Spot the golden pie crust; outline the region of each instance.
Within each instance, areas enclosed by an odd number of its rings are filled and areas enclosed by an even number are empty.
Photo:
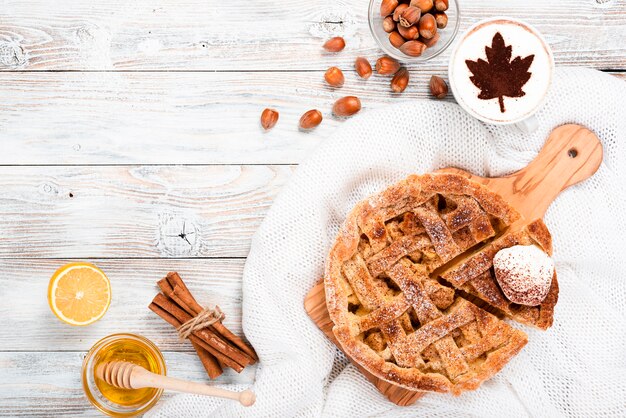
[[[542,220],[526,221],[498,195],[462,176],[451,174],[429,174],[412,176],[361,202],[349,213],[330,252],[324,277],[327,306],[334,325],[333,332],[345,352],[376,377],[412,390],[460,393],[466,390],[473,390],[500,370],[527,342],[526,334],[503,321],[504,317],[542,329],[551,326],[558,295],[558,283],[555,275],[548,295],[541,305],[531,307],[510,303],[500,289],[493,273],[492,259],[500,249],[516,245],[536,245],[550,255],[552,251],[551,236]]]

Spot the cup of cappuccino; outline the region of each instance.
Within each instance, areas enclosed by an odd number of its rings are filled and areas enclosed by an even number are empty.
[[[537,120],[533,115],[540,108],[548,93],[554,72],[554,60],[550,47],[540,33],[532,26],[516,19],[505,17],[497,17],[481,21],[473,25],[461,37],[452,53],[448,69],[451,88],[455,98],[460,106],[470,114],[483,122],[500,125],[515,124],[524,132],[530,132],[537,128]]]

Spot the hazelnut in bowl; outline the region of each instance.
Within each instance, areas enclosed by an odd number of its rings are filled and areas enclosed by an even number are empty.
[[[452,43],[459,29],[459,9],[457,0],[370,0],[368,15],[370,30],[374,38],[386,54],[399,60],[414,62],[426,61],[439,55]]]

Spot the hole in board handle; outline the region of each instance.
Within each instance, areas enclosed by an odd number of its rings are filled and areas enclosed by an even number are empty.
[[[571,158],[576,158],[578,154],[578,151],[574,148],[572,148],[568,150],[568,156]]]

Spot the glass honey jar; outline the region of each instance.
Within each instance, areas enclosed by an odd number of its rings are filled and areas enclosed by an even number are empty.
[[[162,395],[163,390],[154,388],[128,389],[121,389],[110,385],[96,376],[95,372],[98,365],[104,362],[113,361],[124,361],[136,364],[154,373],[164,375],[166,374],[165,361],[158,347],[146,338],[138,335],[123,333],[107,336],[94,344],[85,357],[82,368],[82,382],[85,393],[90,402],[99,410],[105,414],[116,417],[126,417],[139,415],[144,413],[154,406]]]

